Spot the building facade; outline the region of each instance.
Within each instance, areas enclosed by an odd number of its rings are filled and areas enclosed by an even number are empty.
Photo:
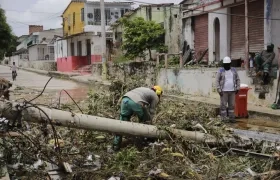
[[[16,63],[17,65],[22,64],[19,62],[24,61],[36,61],[47,60],[54,61],[54,49],[53,42],[51,45],[50,42],[52,42],[53,38],[57,36],[62,37],[63,33],[62,28],[46,30],[42,30],[43,28],[42,26],[30,25],[29,30],[30,35],[24,35],[18,38],[18,42],[19,44],[16,49],[17,51],[13,53],[13,56],[11,57],[11,61]]]
[[[55,44],[55,48],[56,59],[57,63],[57,67],[59,71],[68,71],[68,72],[76,70],[84,66],[90,65],[94,63],[100,63],[102,54],[101,43],[101,19],[100,2],[94,2],[83,0],[72,0],[62,15],[63,19],[63,39],[58,40]],[[132,3],[112,2],[105,2],[106,22],[106,28],[110,27],[110,24],[114,22],[128,11],[131,9]],[[111,43],[113,39],[111,30],[106,30],[106,36],[108,47]]]
[[[165,44],[168,48],[168,53],[178,53],[181,51],[182,39],[181,41],[182,35],[182,25],[181,12],[180,5],[175,5],[172,3],[167,3],[165,4],[145,5],[141,5],[136,9],[127,13],[123,15],[130,20],[131,20],[137,17],[142,17],[144,20],[149,21],[154,21],[159,24],[160,24],[164,27],[165,31],[164,40]],[[114,34],[113,33],[114,43],[115,47],[120,49],[123,38],[123,28],[121,24],[117,21],[117,22],[112,24],[111,26]]]
[[[184,40],[189,46],[195,50],[197,56],[208,48],[209,50],[204,59],[210,63],[220,61],[224,56],[229,56],[234,60],[245,60],[245,9],[244,0],[186,0],[180,3],[185,10],[182,12],[183,24],[183,32]],[[274,0],[257,0],[253,1],[249,1],[248,6],[249,46],[249,52],[257,53],[265,49],[267,44],[272,43],[275,45],[275,53],[278,54],[277,49],[280,45],[280,38],[276,35],[280,28],[280,22],[271,20],[274,18],[279,17],[280,13],[279,9],[280,5],[280,1]]]
[[[63,33],[62,27],[57,29],[55,29],[45,30],[41,32],[35,32],[30,35],[29,38],[27,45],[29,57],[30,62],[31,61],[39,61],[44,60],[55,61],[54,56],[54,44],[53,39],[57,37],[62,37]]]

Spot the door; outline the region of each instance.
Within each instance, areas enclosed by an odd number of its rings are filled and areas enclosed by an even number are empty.
[[[259,52],[263,49],[264,45],[264,20],[262,19],[264,16],[264,0],[257,0],[259,1],[254,1],[249,3],[248,6],[248,10],[249,16],[259,17],[261,18],[249,18],[249,23],[248,21],[249,29],[249,52]],[[231,58],[234,59],[240,59],[244,60],[245,58],[245,17],[244,19],[245,11],[245,6],[243,5],[238,5],[240,6],[232,7],[231,10],[231,14],[236,14],[241,16],[231,16]]]
[[[91,40],[89,39],[86,40],[87,55],[88,64],[91,64]]]

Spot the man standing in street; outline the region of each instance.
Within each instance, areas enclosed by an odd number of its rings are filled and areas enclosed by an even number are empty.
[[[228,56],[223,59],[223,67],[219,69],[219,70],[216,77],[216,87],[221,99],[220,104],[221,115],[222,121],[226,121],[227,119],[227,109],[228,107],[228,111],[229,121],[233,123],[235,122],[235,115],[234,111],[235,107],[235,96],[238,92],[240,88],[240,79],[238,74],[235,68],[231,68],[231,60]]]
[[[132,90],[126,93],[123,97],[121,103],[121,107],[120,120],[123,121],[129,121],[133,114],[137,115],[140,123],[144,123],[152,120],[154,115],[155,115],[155,109],[158,104],[160,100],[160,98],[163,92],[160,86],[155,86],[152,88],[140,87]],[[120,149],[120,147],[122,140],[122,136],[118,135],[116,135],[114,139],[113,149],[116,151]]]

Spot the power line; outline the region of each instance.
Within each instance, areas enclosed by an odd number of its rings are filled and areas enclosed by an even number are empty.
[[[60,18],[60,16],[52,16],[48,17],[44,18],[46,19],[41,19],[37,21],[29,22],[23,22],[15,20],[11,18],[7,18],[8,20],[13,22],[16,23],[25,25],[29,26],[31,23],[35,23],[43,21],[51,20],[56,18]]]
[[[7,12],[27,12],[32,13],[45,14],[57,14],[55,13],[46,12],[34,11],[27,11],[29,10],[25,11],[21,10],[17,10],[3,9]]]

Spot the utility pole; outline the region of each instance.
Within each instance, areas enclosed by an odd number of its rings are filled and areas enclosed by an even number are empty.
[[[247,74],[248,73],[248,69],[249,53],[249,33],[248,18],[248,0],[245,0],[245,59],[244,63]]]
[[[105,9],[104,0],[100,0],[101,17],[101,33],[102,39],[101,38],[102,59],[102,78],[103,80],[107,80],[107,68],[106,51],[106,34],[105,17]]]

